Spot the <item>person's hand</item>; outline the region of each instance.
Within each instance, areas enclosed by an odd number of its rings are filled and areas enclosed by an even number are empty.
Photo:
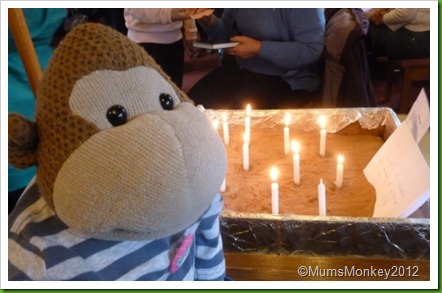
[[[208,8],[172,8],[171,11],[171,20],[174,21],[182,20],[191,18],[195,19],[199,19],[203,17],[207,17],[213,14],[214,9]]]
[[[187,19],[191,17],[186,13],[186,9],[182,8],[172,8],[171,11],[171,20],[173,21],[177,21]]]
[[[226,52],[231,55],[237,56],[243,59],[245,59],[253,57],[259,54],[261,47],[261,41],[245,36],[235,36],[230,39],[230,41],[235,42],[239,42],[239,44],[235,47],[226,49]]]
[[[200,54],[200,49],[193,46],[193,44],[194,40],[185,40],[184,43],[185,50],[187,51],[189,55],[192,59],[197,58]]]
[[[210,16],[214,11],[214,9],[210,8],[186,8],[185,11],[192,19],[201,19],[199,18]]]
[[[369,14],[367,14],[369,21],[376,25],[380,25],[384,23],[383,19],[383,15],[389,11],[389,9],[381,8],[377,8],[372,10],[371,10]]]
[[[378,13],[379,14],[374,14],[369,18],[370,22],[371,22],[376,25],[379,25],[383,23],[383,15],[382,15]]]

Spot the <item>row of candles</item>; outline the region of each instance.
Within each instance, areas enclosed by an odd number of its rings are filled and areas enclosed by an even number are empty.
[[[248,171],[250,166],[249,161],[250,128],[251,122],[251,106],[248,104],[245,111],[245,117],[244,121],[245,129],[243,136],[243,141],[244,141],[242,149],[243,155],[243,170]],[[279,186],[277,182],[278,174],[278,170],[274,167],[271,168],[270,176],[272,181],[271,186],[271,192],[272,214],[279,214]],[[296,185],[300,185],[300,156],[299,152],[300,148],[298,141],[291,141],[291,147],[293,154],[293,180]],[[326,138],[327,134],[326,127],[326,120],[325,116],[320,116],[318,120],[320,128],[320,139],[319,152],[322,157],[325,157],[326,149]],[[326,215],[326,189],[321,177],[318,187],[318,195],[319,215],[324,216]],[[290,154],[290,131],[289,126],[291,121],[291,117],[289,113],[285,113],[285,126],[283,130],[284,136],[284,154]],[[339,188],[343,186],[344,159],[342,155],[338,155],[337,161],[336,178],[335,185]],[[227,146],[229,143],[229,130],[227,118],[225,111],[222,115],[223,123],[223,134],[224,142]],[[225,177],[219,191],[224,192],[226,189],[226,181]],[[214,127],[217,131],[219,124],[218,119],[213,122]]]

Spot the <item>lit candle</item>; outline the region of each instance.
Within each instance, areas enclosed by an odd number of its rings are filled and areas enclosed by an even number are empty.
[[[286,113],[285,115],[285,119],[284,136],[284,153],[287,154],[290,152],[290,139],[289,126],[291,118],[289,113]]]
[[[223,123],[223,130],[224,142],[227,146],[229,143],[229,131],[227,119],[227,113],[224,112],[222,115]]]
[[[301,184],[300,183],[300,164],[299,147],[299,143],[296,141],[292,141],[293,161],[293,175],[294,183],[297,185]]]
[[[344,167],[343,163],[344,159],[342,155],[339,155],[337,161],[337,166],[336,181],[335,183],[338,188],[341,188],[343,184],[343,177]]]
[[[225,177],[222,183],[220,188],[220,192],[225,192],[226,190],[226,179]]]
[[[246,109],[246,116],[251,116],[251,105],[249,104],[247,104]]]
[[[325,128],[326,126],[326,120],[325,116],[320,116],[319,119],[319,123],[321,128],[320,133],[320,154],[323,158],[325,156],[326,150],[326,135],[327,133]]]
[[[322,179],[321,177],[318,187],[318,197],[319,211],[319,215],[321,216],[325,216],[326,214],[326,189]]]
[[[278,174],[278,170],[274,167],[272,167],[270,173],[271,178],[272,182],[271,187],[271,198],[272,210],[272,214],[278,214],[279,212],[279,187],[277,181]]]
[[[246,171],[250,170],[249,169],[249,146],[246,134],[243,135],[244,140],[243,147],[243,169]]]
[[[245,135],[247,136],[247,140],[249,144],[250,142],[250,135],[251,117],[251,108],[250,104],[247,104],[246,108],[245,125]]]

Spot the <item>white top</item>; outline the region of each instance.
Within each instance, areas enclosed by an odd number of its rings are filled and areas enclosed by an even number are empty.
[[[420,9],[416,8],[395,8],[383,15],[383,20],[386,26],[387,26],[393,31],[395,31],[402,27],[410,31],[419,32],[430,31],[430,8],[424,8]]]
[[[194,19],[188,19],[181,21],[171,21],[171,12],[172,8],[125,8],[124,13],[126,27],[128,28],[127,36],[133,41],[137,43],[151,43],[168,44],[173,43],[183,38],[182,27],[184,30],[184,36],[186,40],[197,40],[197,30]]]

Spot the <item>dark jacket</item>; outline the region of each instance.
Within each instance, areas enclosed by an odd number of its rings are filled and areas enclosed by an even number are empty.
[[[373,107],[377,105],[372,86],[370,76],[366,55],[365,40],[369,25],[369,22],[362,9],[353,9],[342,8],[338,9],[325,9],[326,25],[325,48],[324,54],[325,60],[325,76],[323,98],[324,107]]]

